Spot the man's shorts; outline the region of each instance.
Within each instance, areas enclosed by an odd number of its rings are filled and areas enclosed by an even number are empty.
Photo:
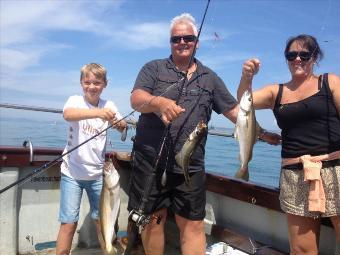
[[[79,212],[82,195],[84,189],[86,190],[90,205],[90,213],[92,219],[98,219],[99,205],[100,197],[102,186],[102,177],[98,180],[75,180],[63,174],[61,174],[60,189],[61,194],[60,196],[60,200],[59,221],[62,223],[71,223],[78,222],[79,218]]]
[[[321,174],[326,200],[325,209],[325,213],[311,212],[308,211],[308,206],[309,182],[304,181],[304,173],[302,169],[297,170],[295,169],[288,169],[284,168],[281,170],[280,185],[280,204],[283,211],[290,214],[309,217],[330,217],[340,215],[340,164],[329,165],[330,162],[321,168]]]
[[[151,190],[144,211],[145,214],[150,214],[163,208],[169,208],[176,214],[190,220],[203,220],[205,216],[206,193],[205,186],[206,175],[204,171],[201,171],[190,173],[190,181],[188,186],[185,182],[183,174],[167,172],[167,179],[165,187],[162,187],[161,182],[162,171],[158,170],[155,176],[152,175],[153,170],[152,163],[148,162],[139,151],[135,150],[133,154],[133,169],[130,182],[128,210],[137,209],[140,207],[143,194],[145,193],[147,188]]]

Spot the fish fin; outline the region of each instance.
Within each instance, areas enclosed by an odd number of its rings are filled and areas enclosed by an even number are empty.
[[[240,168],[235,174],[234,177],[236,178],[246,180],[244,181],[249,181],[249,174],[248,167],[244,168]]]
[[[238,129],[236,124],[233,135],[236,140],[238,140]]]

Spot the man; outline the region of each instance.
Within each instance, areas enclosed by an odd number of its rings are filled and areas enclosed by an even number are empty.
[[[207,124],[211,117],[212,109],[218,114],[222,114],[235,123],[237,118],[238,106],[237,102],[229,92],[221,79],[211,70],[195,59],[189,64],[191,56],[194,52],[198,33],[194,18],[190,14],[184,13],[174,18],[171,23],[170,32],[171,56],[166,59],[155,60],[148,63],[141,69],[135,83],[131,96],[131,106],[141,113],[137,127],[133,151],[133,168],[128,209],[139,209],[146,187],[152,189],[148,195],[144,213],[152,216],[152,222],[146,226],[142,233],[142,240],[146,255],[164,254],[164,226],[167,215],[168,209],[173,211],[180,233],[181,254],[205,254],[206,243],[204,227],[205,207],[206,200],[205,187],[204,149],[207,136],[206,134],[193,153],[189,165],[190,181],[188,186],[185,182],[183,171],[175,162],[175,154],[180,151],[189,135],[194,129],[198,123],[202,121]],[[154,179],[152,174],[154,170],[155,162],[162,145],[164,134],[167,134]],[[161,183],[163,174],[167,177],[164,187]]]

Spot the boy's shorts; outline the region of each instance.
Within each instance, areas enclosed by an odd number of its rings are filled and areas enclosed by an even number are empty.
[[[61,173],[60,190],[60,200],[59,221],[62,223],[73,223],[78,222],[79,218],[79,212],[82,195],[84,189],[86,190],[90,205],[90,213],[92,219],[98,219],[99,209],[99,205],[100,197],[102,186],[102,178],[95,180],[75,180]]]
[[[190,173],[190,179],[189,186],[186,185],[183,174],[167,172],[167,179],[165,187],[162,187],[160,183],[162,174],[161,171],[157,171],[156,177],[152,184],[148,184],[148,179],[152,174],[152,165],[143,157],[142,153],[135,150],[133,156],[133,169],[130,182],[129,199],[128,210],[139,209],[143,193],[146,187],[150,187],[151,190],[149,198],[144,211],[145,214],[150,214],[163,208],[169,208],[176,214],[190,220],[203,220],[205,216],[206,193],[205,186],[206,175],[204,171],[201,171]]]

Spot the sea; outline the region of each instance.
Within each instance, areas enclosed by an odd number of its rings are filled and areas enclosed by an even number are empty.
[[[23,146],[24,141],[30,140],[34,147],[39,147],[64,148],[66,143],[67,133],[67,122],[63,119],[61,114],[55,113],[51,113],[35,112],[11,109],[0,108],[0,145],[5,146]],[[239,149],[237,140],[232,137],[228,137],[212,135],[208,135],[205,159],[206,167],[206,171],[218,174],[224,176],[234,176],[239,167]],[[253,151],[253,156],[249,166],[250,181],[259,184],[266,186],[278,187],[279,183],[280,163],[280,156],[281,146],[273,146],[263,142],[258,141],[255,145]],[[107,151],[113,150],[118,151],[131,151],[132,145],[131,137],[135,135],[135,128],[129,127],[126,141],[121,141],[121,135],[118,131],[111,129],[108,132]],[[233,129],[220,127],[209,127],[210,130],[227,134],[232,134]]]

